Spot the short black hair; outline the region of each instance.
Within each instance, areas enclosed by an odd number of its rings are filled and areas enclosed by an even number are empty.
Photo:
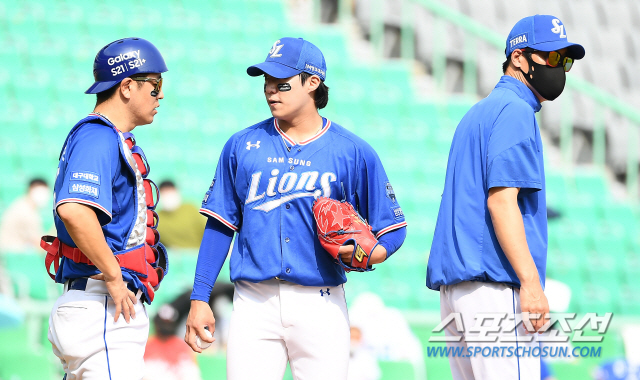
[[[100,92],[96,94],[96,105],[99,105],[110,99],[119,87],[119,83],[104,91]]]
[[[96,94],[97,99],[96,104],[96,106],[101,104],[103,103],[112,97],[119,88],[121,82],[119,82],[107,90],[106,90]],[[144,82],[138,81],[137,80],[138,88],[140,88],[143,84],[144,86]]]
[[[31,179],[29,183],[29,188],[39,185],[46,186],[48,187],[48,185],[46,181],[42,178],[38,177]]]
[[[329,88],[322,80],[320,84],[315,91],[314,99],[315,105],[317,109],[321,109],[325,108],[328,102]],[[303,72],[298,75],[300,75],[302,86],[306,81],[306,80],[313,75],[305,72]]]
[[[161,190],[164,188],[176,188],[176,187],[175,183],[171,180],[168,179],[161,182],[158,188]]]
[[[502,67],[503,74],[506,73],[507,68],[508,68],[510,60],[510,57],[509,57],[503,62]]]

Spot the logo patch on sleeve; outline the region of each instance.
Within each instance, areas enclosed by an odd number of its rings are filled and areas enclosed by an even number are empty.
[[[88,195],[98,199],[99,195],[99,191],[98,187],[90,185],[73,183],[74,184],[70,184],[69,191],[69,193],[76,193]]]
[[[404,214],[402,209],[398,206],[399,207],[391,207],[394,217],[394,219],[399,219],[404,218]]]
[[[70,175],[70,180],[75,181],[84,181],[94,183],[99,185],[100,183],[100,178],[98,174],[91,172],[71,172]]]
[[[385,185],[385,189],[387,197],[395,204],[396,202],[396,198],[395,193],[392,186],[391,186],[390,182],[386,182]]]

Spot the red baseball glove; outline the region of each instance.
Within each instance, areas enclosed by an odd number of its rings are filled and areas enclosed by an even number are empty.
[[[352,271],[364,272],[374,270],[369,265],[370,255],[379,243],[371,231],[371,227],[354,209],[350,203],[319,196],[314,203],[312,208],[317,227],[318,237],[322,246],[347,272]],[[342,262],[338,248],[350,244],[355,246],[349,263]]]

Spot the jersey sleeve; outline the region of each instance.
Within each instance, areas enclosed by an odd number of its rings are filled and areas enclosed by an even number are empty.
[[[539,150],[541,149],[536,142],[537,125],[530,107],[526,104],[510,103],[502,111],[496,120],[489,140],[487,156],[488,160],[487,177],[487,188],[500,187],[517,187],[536,191],[542,189],[542,175],[541,171],[542,163],[538,162],[540,157]]]
[[[407,226],[403,212],[399,204],[392,186],[388,178],[381,162],[377,154],[370,146],[366,145],[361,150],[362,155],[359,161],[359,176],[356,188],[357,202],[357,208],[362,217],[366,219],[371,226],[373,232],[377,238],[388,232]]]
[[[61,180],[61,185],[57,188],[55,210],[63,203],[78,203],[90,206],[95,210],[101,225],[107,225],[112,219],[112,179],[120,163],[120,157],[118,137],[115,131],[109,127],[96,124],[89,124],[80,128],[67,143],[66,151],[61,158],[64,162],[60,167],[61,171],[58,176]]]
[[[241,202],[235,190],[235,181],[237,169],[237,161],[234,149],[235,143],[233,137],[225,145],[219,159],[214,178],[205,196],[201,206],[200,213],[206,216],[215,218],[234,231],[238,231],[241,223]]]

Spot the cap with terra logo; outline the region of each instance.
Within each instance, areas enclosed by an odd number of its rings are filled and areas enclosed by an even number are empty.
[[[299,74],[303,72],[318,76],[323,82],[326,77],[326,65],[324,57],[321,51],[313,44],[301,38],[296,38],[286,37],[276,41],[271,48],[264,62],[251,66],[247,69],[247,73],[251,76],[258,76],[267,74],[275,78],[282,79],[291,77]]]
[[[557,17],[549,15],[536,15],[523,18],[517,22],[511,31],[507,39],[505,53],[508,58],[515,49],[522,49],[527,47],[541,51],[554,51],[566,48],[568,49],[567,56],[576,59],[582,59],[586,53],[584,47],[579,44],[569,42],[567,38],[567,33],[564,24]]]

